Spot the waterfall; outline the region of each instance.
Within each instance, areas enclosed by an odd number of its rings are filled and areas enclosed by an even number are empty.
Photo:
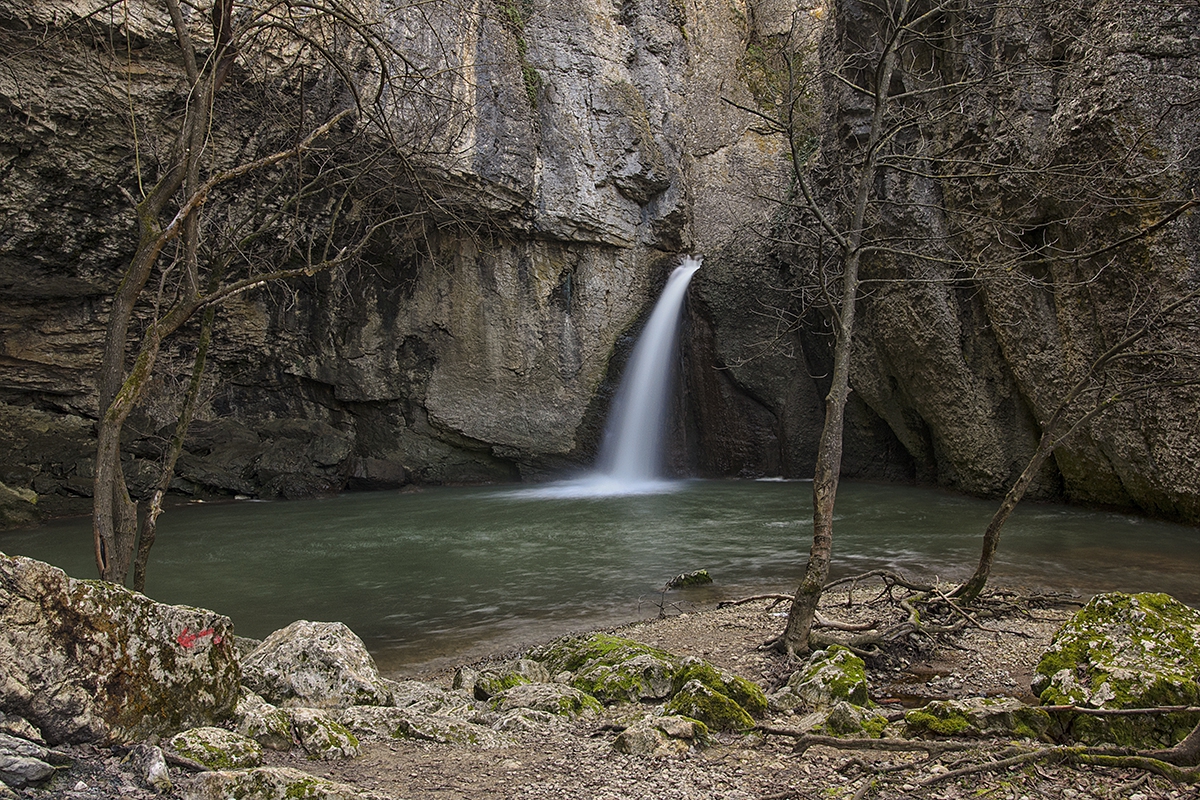
[[[662,476],[663,450],[679,323],[690,279],[701,265],[701,258],[686,256],[672,273],[634,348],[612,405],[595,472],[578,479],[519,491],[513,495],[525,497],[595,497],[655,493],[669,490],[673,485]]]
[[[701,264],[700,258],[685,257],[671,275],[633,351],[612,406],[598,461],[598,473],[618,485],[631,486],[661,480],[663,444],[679,321],[690,280]]]

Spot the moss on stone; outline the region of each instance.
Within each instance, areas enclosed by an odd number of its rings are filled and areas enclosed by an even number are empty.
[[[664,713],[689,717],[702,722],[711,729],[739,732],[749,731],[756,726],[753,719],[742,706],[721,692],[696,679],[691,679],[679,688],[664,707]]]
[[[1103,708],[1130,708],[1198,704],[1200,695],[1200,612],[1160,593],[1109,593],[1096,596],[1060,629],[1038,663],[1032,688],[1044,705],[1073,705]],[[1110,717],[1080,715],[1065,722],[1073,738],[1088,743],[1112,742],[1134,748],[1172,747],[1200,720],[1200,715],[1175,714]]]
[[[923,709],[914,709],[905,713],[905,721],[908,726],[910,734],[918,735],[929,734],[952,736],[960,734],[968,730],[971,726],[970,722],[964,715],[956,713],[940,714],[935,714]]]
[[[675,676],[673,684],[673,694],[678,693],[689,681],[698,681],[714,691],[730,699],[752,716],[761,716],[767,709],[767,701],[764,693],[756,684],[739,676],[724,674],[707,662],[699,660],[691,660],[683,666]]]

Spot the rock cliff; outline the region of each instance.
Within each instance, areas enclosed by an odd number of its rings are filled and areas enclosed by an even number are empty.
[[[754,48],[789,31],[796,13],[818,25],[853,19],[854,5],[761,0],[463,0],[441,4],[384,4],[393,37],[419,61],[452,51],[458,60],[458,91],[470,109],[445,156],[414,166],[472,221],[468,230],[427,215],[362,268],[247,292],[221,308],[205,396],[174,487],[181,492],[281,496],[422,482],[476,482],[538,477],[591,459],[613,379],[654,296],[680,251],[706,255],[693,289],[685,370],[688,392],[674,459],[679,469],[713,475],[807,474],[821,420],[827,344],[817,328],[792,325],[790,270],[769,236],[787,187],[786,142],[732,103],[752,108],[761,89]],[[87,505],[99,354],[109,297],[131,251],[133,208],[120,191],[132,169],[128,107],[171,108],[180,74],[165,12],[152,2],[130,2],[127,16],[114,16],[100,0],[0,0],[4,42],[25,43],[39,29],[55,47],[5,47],[0,83],[0,483],[12,489],[11,522],[27,518],[30,490],[42,515]],[[931,284],[866,298],[846,461],[848,475],[934,482],[986,495],[1002,491],[1031,451],[1065,362],[1090,352],[1127,305],[1100,284],[1093,305],[1064,308],[1024,295],[1034,289]],[[1097,5],[1072,23],[1105,47],[1061,54],[1036,85],[1014,89],[1007,103],[1029,118],[1027,136],[1013,147],[1067,150],[1136,130],[1162,96],[1183,98],[1200,62],[1196,10],[1181,5],[1172,18],[1109,13]],[[1094,426],[1042,477],[1040,494],[1130,507],[1192,521],[1200,519],[1196,396],[1180,388]],[[185,336],[166,353],[166,368],[131,428],[126,470],[135,491],[148,488],[192,345]],[[1197,221],[1184,218],[1142,253],[1150,280],[1177,287],[1197,280]],[[1168,154],[1163,179],[1195,188],[1195,119],[1152,146]],[[1051,48],[1043,3],[1027,0],[1031,18],[1013,46]],[[829,100],[821,147],[849,148],[837,120],[855,112]],[[96,38],[131,42],[126,61],[108,64]],[[233,120],[229,135],[250,136],[259,120]],[[242,63],[240,80],[253,80],[256,65]],[[937,227],[933,211],[916,224]]]

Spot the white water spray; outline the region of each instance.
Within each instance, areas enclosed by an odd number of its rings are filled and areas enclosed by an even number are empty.
[[[688,286],[693,275],[701,265],[701,258],[685,256],[669,278],[651,315],[634,348],[611,409],[595,472],[581,479],[520,491],[523,496],[566,497],[644,494],[669,490],[673,485],[662,477],[663,450],[678,328]]]
[[[636,344],[613,404],[598,463],[599,472],[617,483],[634,484],[660,480],[669,391],[672,384],[672,368],[680,318],[689,282],[701,263],[699,259],[685,257],[669,278],[661,296]]]

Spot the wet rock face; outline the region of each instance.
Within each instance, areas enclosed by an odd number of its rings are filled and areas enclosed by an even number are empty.
[[[1200,218],[1192,211],[1153,237],[1093,259],[1054,258],[1000,275],[966,275],[897,253],[867,256],[861,276],[870,280],[922,275],[926,282],[864,286],[859,309],[843,474],[882,477],[905,476],[981,494],[1002,494],[1026,463],[1057,403],[1080,371],[1130,327],[1130,309],[1154,293],[1169,300],[1195,286],[1200,274]],[[1200,54],[1198,10],[1184,2],[1114,14],[1106,5],[1024,1],[1003,11],[967,8],[964,15],[998,13],[993,40],[970,43],[979,53],[994,52],[1022,66],[952,122],[914,132],[912,146],[946,151],[984,141],[987,163],[1024,165],[1061,177],[1033,193],[1023,180],[934,183],[894,171],[879,178],[891,206],[881,209],[869,234],[887,243],[909,241],[922,253],[950,255],[998,252],[977,225],[958,225],[962,211],[1008,220],[1011,230],[1042,237],[1062,254],[1088,252],[1151,224],[1196,191],[1196,167],[1191,145],[1200,134],[1196,115],[1182,112]],[[762,405],[757,427],[734,421],[736,435],[795,475],[809,464],[831,361],[827,321],[786,294],[806,265],[785,249],[776,259],[709,260],[697,289],[706,305],[716,363],[729,368],[703,390],[711,420],[750,397]],[[1120,405],[1075,435],[1036,479],[1032,494],[1126,507],[1184,520],[1200,520],[1200,469],[1183,454],[1196,446],[1196,389],[1163,385],[1134,404]],[[856,164],[869,109],[862,95],[835,84],[825,88],[818,131],[821,158],[828,164]],[[852,41],[869,39],[874,23],[869,5],[849,1],[837,3],[819,55],[827,66],[841,63]],[[1194,307],[1152,345],[1196,355],[1197,332]],[[1106,194],[1118,198],[1163,198],[1158,211],[1132,212],[1123,201],[1092,201]],[[922,76],[902,72],[895,85],[921,86]],[[729,381],[746,390],[738,396],[727,391]]]
[[[0,710],[32,722],[49,744],[96,741],[126,742],[157,734],[173,734],[186,727],[218,723],[232,715],[240,692],[240,676],[229,618],[201,609],[161,604],[115,585],[71,579],[58,569],[31,559],[0,555],[0,675]]]
[[[344,488],[384,488],[402,484],[509,480],[590,459],[599,408],[593,399],[606,380],[613,346],[639,319],[680,250],[719,248],[733,230],[769,205],[749,192],[716,204],[728,187],[778,184],[781,143],[750,130],[750,120],[720,98],[750,98],[736,71],[753,19],[714,0],[688,5],[675,0],[540,2],[510,20],[486,0],[390,13],[394,39],[420,64],[453,59],[465,108],[444,151],[415,165],[459,219],[470,218],[468,234],[435,214],[415,221],[408,235],[373,247],[367,267],[234,298],[219,314],[201,423],[230,426],[223,440],[198,432],[180,463],[179,492],[295,497]],[[7,366],[0,378],[0,406],[92,421],[97,413],[94,381],[108,300],[132,249],[133,215],[116,187],[129,178],[126,107],[169,108],[178,99],[173,37],[155,5],[134,3],[129,11],[136,48],[132,97],[99,109],[92,97],[108,97],[107,75],[81,60],[87,44],[66,36],[48,71],[45,54],[33,53],[0,77],[0,96],[22,112],[0,131],[0,152],[12,168],[1,171],[0,350]],[[76,500],[91,491],[80,458],[24,447],[32,418],[0,432],[0,450],[20,451],[0,483]],[[149,471],[177,401],[172,388],[185,372],[191,346],[185,337],[162,352],[164,381],[152,389],[130,430],[134,459],[126,471],[137,494],[153,481]],[[0,11],[18,29],[60,24],[86,12],[84,4],[5,1]],[[215,131],[217,149],[253,138],[261,121],[230,116]],[[325,425],[333,429],[303,437],[267,426]],[[45,78],[50,73],[72,76],[61,84]],[[312,450],[314,437],[332,445]]]

